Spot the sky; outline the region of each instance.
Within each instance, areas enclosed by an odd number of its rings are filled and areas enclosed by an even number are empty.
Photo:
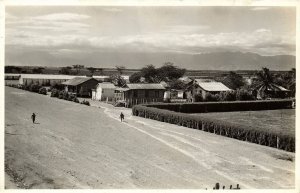
[[[140,68],[151,62],[151,57],[164,55],[171,60],[173,55],[183,56],[187,57],[202,54],[218,52],[251,52],[266,56],[283,55],[295,55],[296,33],[296,9],[292,7],[192,7],[185,6],[173,7],[143,7],[75,6],[7,6],[5,17],[5,65],[61,66],[65,66],[79,63],[86,66],[107,67],[118,65],[124,65],[130,68]]]

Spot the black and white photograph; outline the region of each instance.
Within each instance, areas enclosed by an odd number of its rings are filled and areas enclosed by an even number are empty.
[[[260,190],[265,189],[296,190],[296,36],[297,6],[245,6],[228,6],[96,5],[71,5],[5,5],[4,22],[4,94],[4,189],[99,189],[103,190],[148,189],[242,190]]]

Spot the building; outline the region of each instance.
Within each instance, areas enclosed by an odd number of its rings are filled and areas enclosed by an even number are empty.
[[[20,74],[19,77],[19,84],[25,85],[25,86],[33,84],[37,84],[41,86],[52,86],[56,85],[74,78],[79,76],[62,75],[58,75],[42,74]]]
[[[144,83],[146,84],[127,84],[127,88],[116,88],[115,95],[115,101],[125,101],[127,106],[130,107],[136,104],[146,103],[157,102],[162,102],[164,98],[165,87],[163,85],[159,84],[148,84]]]
[[[224,83],[213,81],[197,81],[197,79],[195,79],[194,86],[192,93],[193,96],[200,94],[201,94],[203,99],[205,99],[207,94],[209,93],[212,94],[219,94],[222,92],[231,91],[231,89],[230,89],[223,84]]]
[[[114,99],[114,95],[116,87],[111,83],[105,82],[103,83],[99,83],[97,84],[95,89],[92,89],[92,100],[107,101],[112,101]]]
[[[92,89],[95,89],[97,84],[99,83],[99,81],[91,77],[76,77],[74,78],[69,80],[65,82],[60,83],[65,86],[65,91],[75,93],[78,95],[76,96],[87,97],[91,97],[92,95]]]

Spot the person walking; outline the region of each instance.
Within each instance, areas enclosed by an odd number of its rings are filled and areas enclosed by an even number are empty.
[[[35,122],[35,120],[36,116],[34,112],[31,116],[31,118],[33,122],[34,124]]]
[[[121,112],[120,116],[121,122],[124,120],[124,114]]]

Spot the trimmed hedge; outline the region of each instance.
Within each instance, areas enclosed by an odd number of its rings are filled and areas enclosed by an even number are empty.
[[[190,113],[195,113],[218,112],[241,111],[246,111],[267,110],[282,109],[291,108],[293,103],[291,99],[288,99],[284,100],[280,100],[258,101],[237,101],[215,102],[211,102],[189,103],[160,103],[143,105],[149,107],[154,107],[160,109],[164,109],[177,112]]]
[[[285,150],[291,152],[295,152],[295,137],[281,132],[273,131],[263,131],[254,127],[236,124],[235,124],[221,120],[217,120],[205,117],[197,116],[192,116],[187,114],[169,111],[169,110],[160,109],[143,105],[137,105],[132,108],[133,115],[137,116],[151,119],[186,127],[200,130],[236,139],[250,142]]]

